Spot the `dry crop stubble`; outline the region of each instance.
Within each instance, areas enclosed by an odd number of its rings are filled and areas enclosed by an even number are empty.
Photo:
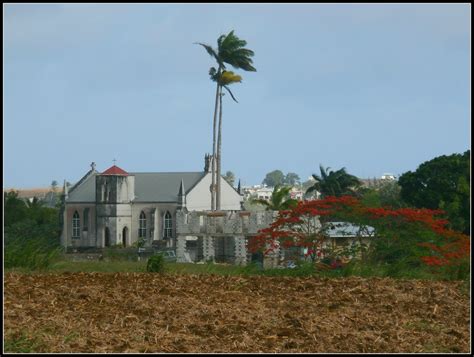
[[[34,351],[40,352],[326,352],[469,352],[469,297],[459,292],[460,282],[401,280],[374,278],[368,279],[355,277],[336,279],[310,277],[306,278],[287,277],[194,275],[164,275],[145,273],[96,273],[28,274],[6,273],[5,278],[5,341],[21,337],[36,341]]]

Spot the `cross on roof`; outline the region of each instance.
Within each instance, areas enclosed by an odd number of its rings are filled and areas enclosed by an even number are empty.
[[[116,163],[116,159],[113,159],[114,166]]]

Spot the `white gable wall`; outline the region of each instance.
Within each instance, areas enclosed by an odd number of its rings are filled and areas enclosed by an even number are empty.
[[[191,191],[186,195],[186,206],[189,211],[207,210],[211,210],[211,197],[210,186],[212,182],[212,177],[211,173],[207,173]],[[221,181],[221,210],[240,210],[242,198],[230,184],[222,178]],[[190,189],[185,187],[185,190]]]

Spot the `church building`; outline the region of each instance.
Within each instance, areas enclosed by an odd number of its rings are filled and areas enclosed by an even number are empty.
[[[141,239],[147,246],[155,244],[172,248],[176,247],[176,214],[178,210],[191,211],[203,211],[211,209],[211,190],[212,175],[210,169],[212,156],[206,154],[204,171],[200,172],[128,172],[115,165],[101,173],[97,171],[93,162],[90,169],[71,189],[64,185],[63,226],[61,241],[65,248],[105,247],[115,245],[130,246]],[[221,210],[241,210],[243,200],[243,196],[224,179],[221,179]]]

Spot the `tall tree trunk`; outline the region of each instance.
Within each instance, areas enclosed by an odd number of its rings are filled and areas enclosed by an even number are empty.
[[[223,95],[222,90],[222,86],[220,86],[219,101],[220,105],[219,106],[219,123],[218,128],[217,151],[217,170],[216,174],[217,178],[217,184],[216,205],[216,209],[219,210],[221,209],[221,146],[222,138],[221,140],[222,134],[222,97]]]
[[[215,102],[215,106],[213,122],[213,149],[211,161],[211,172],[212,178],[211,189],[211,210],[216,210],[216,143],[217,121],[217,114],[218,110],[219,96],[220,88],[219,83],[217,83],[216,92]],[[220,74],[221,70],[220,67],[218,73]]]

